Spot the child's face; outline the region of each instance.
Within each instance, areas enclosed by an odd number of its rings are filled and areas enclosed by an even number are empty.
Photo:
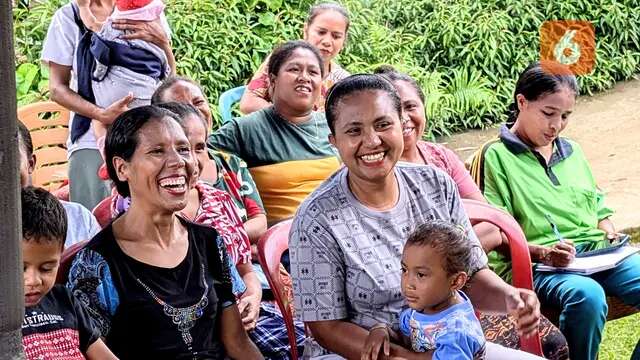
[[[24,302],[25,307],[37,305],[42,298],[49,292],[54,285],[59,265],[62,252],[62,248],[59,241],[51,241],[44,239],[37,241],[33,238],[22,242],[24,275]]]
[[[408,304],[413,309],[425,313],[436,313],[447,308],[456,297],[452,297],[452,292],[456,289],[455,284],[455,275],[448,275],[444,269],[444,257],[442,256],[430,246],[420,246],[411,245],[405,246],[402,257],[402,275],[401,282],[402,292]]]

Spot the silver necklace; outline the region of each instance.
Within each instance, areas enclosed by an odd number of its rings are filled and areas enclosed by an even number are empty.
[[[182,308],[174,307],[159,298],[152,289],[136,277],[136,280],[156,302],[162,306],[164,314],[171,317],[172,321],[177,327],[181,334],[183,340],[189,351],[192,351],[192,345],[193,339],[190,333],[190,329],[194,327],[196,321],[204,314],[204,310],[207,306],[209,301],[207,296],[209,287],[205,278],[204,265],[201,265],[201,277],[205,288],[202,296],[198,302],[190,306]]]

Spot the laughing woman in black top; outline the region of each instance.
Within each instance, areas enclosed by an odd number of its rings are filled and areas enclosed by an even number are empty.
[[[152,358],[157,359],[221,359],[225,357],[249,359],[263,358],[244,331],[231,289],[231,284],[227,262],[220,260],[226,257],[226,251],[216,246],[217,233],[213,228],[197,225],[175,215],[187,205],[187,195],[194,171],[194,163],[187,137],[172,113],[154,106],[146,106],[130,110],[118,117],[107,134],[105,152],[108,172],[119,193],[132,199],[129,210],[100,232],[75,258],[70,272],[68,285],[76,296],[86,305],[111,350],[122,359]]]

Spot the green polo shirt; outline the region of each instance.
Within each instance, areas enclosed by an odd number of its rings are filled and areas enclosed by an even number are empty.
[[[606,246],[605,232],[597,228],[598,222],[610,216],[614,212],[604,205],[604,195],[597,187],[593,175],[583,152],[578,144],[565,138],[559,138],[554,141],[554,151],[548,164],[541,155],[525,144],[505,126],[501,126],[499,139],[484,146],[480,161],[474,163],[474,172],[479,175],[478,183],[488,201],[512,214],[521,226],[528,242],[539,245],[550,246],[559,241],[545,215],[549,215],[564,238],[573,241],[574,245],[589,243],[591,248],[600,248]],[[490,256],[490,264],[497,274],[511,281],[511,263],[503,256],[494,252]]]

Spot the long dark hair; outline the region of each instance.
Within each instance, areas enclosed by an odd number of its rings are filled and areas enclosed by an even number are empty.
[[[127,181],[119,181],[113,162],[113,158],[117,156],[127,161],[131,159],[138,145],[138,132],[146,123],[163,119],[167,117],[174,120],[179,123],[178,116],[174,113],[154,105],[149,105],[131,109],[119,115],[109,129],[106,135],[104,153],[105,151],[105,162],[110,179],[113,181],[119,194],[124,197],[130,196],[130,190]]]
[[[566,86],[570,89],[577,95],[579,90],[576,78],[568,67],[560,63],[549,61],[543,61],[530,64],[520,75],[517,81],[513,97],[513,102],[509,108],[509,112],[508,125],[515,122],[519,114],[517,102],[517,95],[522,94],[528,101],[535,101],[544,95],[551,94],[557,92],[561,86]]]

